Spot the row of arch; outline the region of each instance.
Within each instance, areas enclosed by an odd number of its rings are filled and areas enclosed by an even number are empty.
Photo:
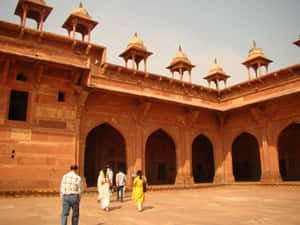
[[[105,123],[91,130],[87,137],[85,148],[85,154],[84,173],[88,187],[96,186],[97,174],[99,170],[108,164],[116,171],[120,168],[126,170],[126,148],[123,136],[114,128],[107,123]],[[177,172],[176,163],[176,148],[173,140],[164,130],[160,129],[151,134],[146,141],[145,164],[146,174],[149,184],[155,185],[166,184],[174,184]],[[259,149],[259,145],[256,137],[248,133],[242,133],[232,142],[232,162],[233,174],[236,181],[259,181],[261,177],[261,163]],[[280,174],[284,181],[295,180],[300,180],[300,124],[294,123],[284,129],[280,134],[278,141],[278,150]],[[192,144],[192,172],[195,183],[202,183],[213,182],[215,174],[214,155],[214,150],[211,142],[205,135],[199,135],[194,140]]]

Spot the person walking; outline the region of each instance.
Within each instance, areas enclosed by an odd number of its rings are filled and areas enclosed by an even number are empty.
[[[108,165],[107,168],[107,174],[110,181],[110,191],[112,195],[113,192],[113,177],[114,177],[112,168]]]
[[[123,169],[119,169],[119,171],[116,175],[116,179],[117,193],[117,200],[121,201],[122,203],[123,201],[124,187],[125,187],[127,179],[126,176],[122,170]]]
[[[145,190],[147,182],[147,181],[146,177],[142,175],[142,171],[140,170],[135,174],[137,175],[135,179],[134,180],[134,184],[133,195],[134,199],[137,204],[138,211],[141,212],[142,212],[143,208],[143,205],[145,197]]]
[[[98,177],[97,182],[98,196],[97,201],[100,202],[102,198],[102,191],[101,180],[103,176],[103,170],[100,170],[99,173]]]
[[[111,197],[110,184],[111,184],[110,180],[108,176],[107,170],[107,166],[101,173],[100,171],[100,176],[98,184],[98,189],[100,189],[100,192],[101,196],[100,196],[102,208],[103,210],[108,211],[111,209],[109,208],[110,202],[110,195]]]
[[[75,164],[69,167],[71,171],[64,175],[61,182],[60,189],[60,196],[62,199],[62,210],[61,221],[61,225],[67,225],[67,221],[70,209],[71,207],[72,209],[72,225],[78,225],[79,217],[79,207],[81,195],[83,190],[82,189],[82,183],[81,178],[80,176],[76,174],[76,172],[78,168]]]

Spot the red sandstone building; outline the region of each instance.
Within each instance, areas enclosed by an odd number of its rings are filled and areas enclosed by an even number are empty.
[[[268,72],[268,65],[272,62],[255,43],[243,65],[248,69],[248,81],[229,87],[225,86],[228,76],[216,61],[205,78],[209,84],[209,88],[192,83],[191,73],[194,66],[180,48],[168,67],[171,74],[170,78],[147,72],[147,60],[152,53],[147,50],[142,41],[136,34],[130,39],[126,48],[120,55],[125,61],[125,66],[111,64],[106,61],[106,48],[90,42],[91,32],[97,24],[80,4],[61,26],[69,32],[67,37],[43,31],[43,25],[52,9],[42,0],[19,0],[14,13],[21,18],[20,26],[0,20],[0,191],[49,190],[58,190],[62,176],[68,169],[70,164],[78,164],[80,168],[79,172],[88,188],[95,186],[99,169],[109,163],[115,170],[120,167],[126,168],[128,177],[138,169],[143,169],[151,185],[168,184],[178,186],[202,183],[229,184],[240,182],[275,183],[283,183],[300,180],[300,64],[295,65],[272,72]],[[26,19],[34,19],[37,23],[37,29],[26,28]],[[75,33],[82,34],[82,40],[75,39]],[[182,81],[183,76],[189,76],[189,82]],[[179,73],[179,79],[174,79],[174,73]],[[225,84],[223,89],[219,84],[222,80]],[[300,46],[300,39],[293,44]],[[215,88],[210,86],[211,82],[215,83]],[[255,77],[251,76],[254,70]]]

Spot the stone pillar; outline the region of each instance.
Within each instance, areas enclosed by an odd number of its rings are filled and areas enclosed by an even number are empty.
[[[232,140],[229,136],[226,136],[227,132],[225,128],[223,134],[224,136],[223,141],[224,159],[224,164],[223,162],[224,168],[224,174],[225,184],[227,184],[234,183],[235,179],[233,174],[232,157],[232,143],[229,142],[229,140],[233,141]]]
[[[191,77],[191,70],[189,70],[189,82],[191,83],[192,82]]]
[[[135,55],[133,53],[132,58],[132,68],[134,71],[135,67]]]
[[[21,27],[25,27],[27,14],[27,9],[28,11],[27,6],[24,6],[23,4],[23,17],[21,19]]]
[[[86,41],[90,42],[91,38],[91,26],[89,26],[88,29],[88,40]]]
[[[224,177],[225,171],[225,163],[224,144],[224,133],[225,115],[221,113],[216,116],[218,116],[219,126],[218,135],[214,142],[215,143],[213,146],[215,174],[213,182],[216,184],[224,184],[225,180],[225,175]],[[218,132],[213,132],[216,133]]]
[[[259,77],[261,77],[262,76],[261,65],[262,64],[258,64],[259,73]]]
[[[250,67],[247,67],[248,71],[248,79],[251,80],[251,74]]]
[[[178,144],[176,151],[177,172],[176,176],[175,185],[182,186],[188,186],[193,184],[194,183],[192,173],[192,155],[190,142],[190,131],[189,126],[184,125],[184,127],[180,127],[179,129],[179,133],[180,141],[176,144]],[[186,148],[188,146],[190,146],[190,147]]]
[[[181,67],[179,70],[180,78],[181,82],[183,78],[183,71]]]
[[[216,88],[219,92],[220,87],[219,89],[219,80],[216,80],[215,84],[216,82]]]
[[[260,151],[261,163],[261,182],[266,183],[277,183],[282,181],[280,174],[279,166],[278,151],[277,153],[276,143],[274,143],[272,136],[272,125],[271,121],[269,121],[265,120],[259,127],[262,133],[261,135],[262,137],[262,142]]]
[[[144,58],[144,72],[147,72],[147,58]]]
[[[43,30],[43,25],[44,21],[43,23],[45,15],[44,9],[43,12],[41,14],[40,22],[39,23],[38,30],[41,31]]]
[[[75,33],[77,24],[75,23],[73,23],[72,37],[72,39],[75,39]]]

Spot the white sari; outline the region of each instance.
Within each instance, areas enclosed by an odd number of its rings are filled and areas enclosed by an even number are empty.
[[[103,209],[109,207],[110,201],[110,194],[111,196],[110,189],[109,178],[106,176],[105,178],[102,170],[98,178],[98,191],[99,195],[98,196],[98,200],[101,200],[101,204]]]

